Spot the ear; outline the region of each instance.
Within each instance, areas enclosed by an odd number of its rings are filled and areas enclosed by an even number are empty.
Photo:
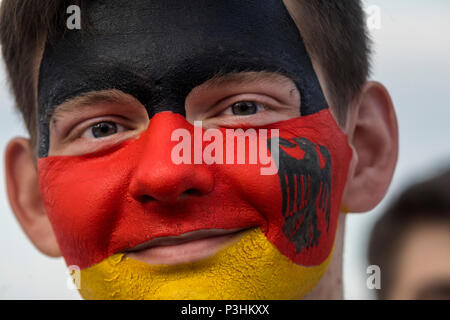
[[[56,257],[61,255],[59,247],[51,225],[42,203],[39,188],[37,170],[31,147],[28,139],[20,138],[16,138],[9,142],[5,152],[6,185],[9,201],[12,209],[18,221],[32,243],[43,253],[49,256]]]
[[[364,212],[372,210],[384,198],[392,179],[397,161],[399,144],[398,137],[398,125],[392,101],[388,92],[382,84],[375,82],[367,82],[363,87],[360,97],[350,111],[346,129],[353,152],[353,157],[350,167],[348,179],[343,198],[343,205],[351,212]]]

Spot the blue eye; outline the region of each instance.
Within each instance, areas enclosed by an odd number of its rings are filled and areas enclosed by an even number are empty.
[[[231,110],[233,114],[233,115],[242,116],[252,115],[257,113],[260,107],[257,103],[249,101],[242,101],[236,103],[231,106]]]
[[[91,132],[93,137],[96,138],[102,138],[110,136],[115,134],[118,133],[118,125],[113,122],[101,122],[91,127]]]
[[[250,115],[257,113],[258,109],[257,105],[255,103],[247,101],[241,101],[243,102],[238,102],[232,105],[231,107],[233,115],[237,115],[241,116]]]

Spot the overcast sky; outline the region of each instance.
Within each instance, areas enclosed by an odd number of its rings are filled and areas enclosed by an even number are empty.
[[[445,0],[424,1],[420,0],[373,0],[364,2],[366,6],[377,5],[381,10],[381,29],[372,31],[376,51],[372,78],[385,84],[393,98],[398,115],[400,130],[400,158],[391,188],[385,200],[372,212],[362,215],[350,215],[347,223],[344,258],[344,273],[345,297],[349,299],[370,299],[374,294],[366,288],[366,269],[365,252],[369,232],[373,224],[387,204],[408,184],[441,170],[450,164],[450,131],[449,127],[450,111],[447,104],[450,100],[450,64],[448,60],[450,56],[450,38],[447,33],[450,29],[450,2]],[[67,275],[63,260],[44,257],[32,246],[16,222],[7,202],[4,184],[4,171],[0,170],[0,250],[4,252],[0,262],[0,299],[78,299],[78,293],[67,289]],[[13,110],[13,101],[7,90],[3,66],[0,70],[0,146],[2,154],[8,140],[14,136],[25,134],[20,118]]]

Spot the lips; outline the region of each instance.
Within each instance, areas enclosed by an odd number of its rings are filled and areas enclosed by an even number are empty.
[[[172,265],[195,262],[210,257],[216,253],[234,240],[239,239],[247,229],[232,229],[228,230],[210,229],[208,230],[200,230],[183,234],[178,236],[174,236],[158,238],[149,241],[134,247],[125,252],[128,257],[136,259],[151,265]]]
[[[178,236],[172,236],[157,238],[153,239],[149,241],[136,246],[130,249],[126,250],[126,252],[134,252],[143,250],[148,249],[159,246],[174,246],[179,245],[184,243],[207,238],[216,237],[233,234],[244,230],[246,229],[234,229],[228,230],[212,229],[207,230],[201,230],[185,233]]]

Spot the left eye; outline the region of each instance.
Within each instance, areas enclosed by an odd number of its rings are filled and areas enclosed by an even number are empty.
[[[245,116],[252,115],[258,113],[258,112],[266,109],[266,107],[262,104],[250,101],[241,101],[236,103],[235,103],[228,108],[229,109],[224,112],[226,114],[230,114],[238,116]]]
[[[122,126],[119,125],[113,122],[100,122],[94,125],[89,127],[86,131],[84,135],[88,137],[98,139],[105,138],[109,136],[113,135],[123,130]]]

